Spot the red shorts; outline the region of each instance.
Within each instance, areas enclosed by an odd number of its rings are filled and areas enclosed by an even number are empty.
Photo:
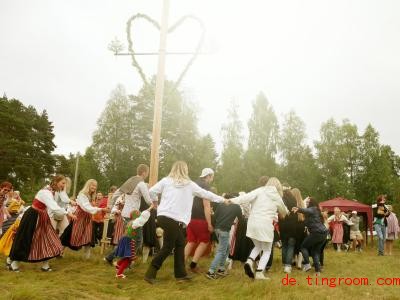
[[[186,231],[187,229],[187,242],[198,243],[202,242],[205,243],[209,243],[210,241],[210,233],[208,230],[208,224],[206,220],[198,219],[192,219],[188,225]]]

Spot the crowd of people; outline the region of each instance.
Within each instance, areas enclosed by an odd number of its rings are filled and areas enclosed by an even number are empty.
[[[136,174],[119,187],[112,186],[106,196],[97,190],[97,181],[89,178],[75,200],[69,197],[70,179],[62,175],[54,176],[49,184],[39,191],[29,207],[22,199],[18,191],[14,191],[11,182],[0,183],[0,253],[7,257],[7,268],[11,271],[20,272],[20,262],[41,262],[41,270],[45,272],[53,271],[49,263],[52,258],[63,256],[66,247],[78,252],[81,248],[85,259],[91,257],[91,248],[107,239],[113,247],[103,260],[116,268],[116,278],[126,278],[125,269],[136,264],[141,253],[143,262],[147,262],[149,254],[153,255],[143,279],[152,285],[156,282],[157,274],[166,259],[173,254],[175,278],[180,281],[188,281],[193,277],[188,273],[204,273],[209,280],[227,277],[234,261],[242,261],[245,275],[256,280],[266,280],[272,264],[275,245],[279,245],[282,251],[282,267],[284,273],[291,273],[294,267],[307,272],[312,268],[310,256],[317,276],[324,269],[324,250],[330,240],[337,251],[350,250],[362,252],[364,236],[360,230],[361,218],[356,211],[345,213],[336,208],[330,217],[327,211],[321,211],[317,201],[312,197],[302,198],[300,190],[281,183],[277,178],[264,176],[260,178],[257,188],[247,193],[225,193],[220,196],[213,192],[211,185],[214,179],[214,170],[205,167],[195,182],[190,179],[187,164],[181,160],[173,164],[169,175],[150,188],[145,182],[149,174],[149,166],[142,164],[138,165]],[[397,239],[400,230],[397,218],[390,205],[385,204],[386,198],[382,194],[374,207],[374,226],[378,239],[378,255],[392,255],[393,241]],[[213,253],[214,257],[207,270],[202,271],[199,265],[202,258]],[[112,222],[104,229],[105,220],[110,214]]]

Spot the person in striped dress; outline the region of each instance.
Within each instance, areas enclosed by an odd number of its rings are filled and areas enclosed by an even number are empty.
[[[49,265],[49,260],[54,257],[60,256],[63,249],[61,242],[56,232],[51,223],[47,210],[47,208],[59,214],[68,214],[65,210],[59,207],[54,198],[55,192],[63,190],[66,183],[65,177],[61,175],[57,175],[52,180],[50,185],[40,190],[36,195],[31,207],[24,213],[17,231],[15,237],[10,253],[10,258],[12,262],[9,268],[12,271],[19,271],[18,261],[31,262],[43,262],[41,269],[43,271],[52,271]]]
[[[122,195],[121,197],[117,199],[114,206],[111,211],[111,214],[114,215],[114,227],[113,234],[111,242],[112,245],[118,245],[119,240],[120,240],[124,233],[124,229],[125,225],[124,223],[124,219],[121,214],[122,211],[125,204],[125,199],[126,195]]]
[[[7,195],[11,190],[12,192],[13,187],[11,183],[5,181],[0,184],[0,237],[2,234],[2,229],[3,223],[5,219],[5,215],[9,214],[8,213],[7,209],[5,206]]]
[[[90,258],[90,249],[93,244],[93,231],[92,216],[100,211],[105,212],[109,212],[109,208],[101,208],[92,206],[91,201],[96,197],[97,181],[93,179],[89,179],[85,184],[82,190],[80,191],[76,200],[77,208],[75,213],[76,217],[76,220],[70,223],[61,237],[62,244],[67,247],[73,250],[78,250],[84,247],[84,256],[86,259]]]

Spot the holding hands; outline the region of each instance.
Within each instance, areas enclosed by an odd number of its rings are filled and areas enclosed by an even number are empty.
[[[104,207],[106,208],[102,208],[101,211],[107,213],[108,213],[112,210],[108,207]]]
[[[293,207],[292,210],[292,212],[297,213],[299,209],[298,207]]]
[[[150,212],[152,209],[156,209],[157,207],[157,202],[152,202],[152,203],[147,210]]]
[[[76,219],[77,221],[77,216],[72,213],[68,213],[68,215],[70,218],[70,219],[75,221]]]
[[[229,199],[224,199],[223,203],[226,205],[232,204],[231,200]]]

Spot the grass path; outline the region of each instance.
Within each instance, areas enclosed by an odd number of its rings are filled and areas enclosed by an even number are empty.
[[[307,276],[315,280],[314,271],[305,274],[297,269],[291,275],[297,282],[292,286],[286,286],[281,283],[285,275],[282,271],[280,251],[275,249],[275,257],[272,269],[270,273],[271,280],[267,282],[252,281],[245,276],[240,263],[235,261],[233,269],[228,277],[213,281],[209,280],[202,274],[196,276],[191,283],[176,283],[173,276],[173,265],[172,256],[168,259],[159,273],[160,284],[152,286],[142,280],[147,264],[141,264],[126,272],[127,279],[123,280],[114,279],[114,269],[103,262],[97,248],[90,260],[86,261],[82,258],[82,252],[67,251],[64,259],[54,259],[51,264],[55,272],[49,273],[41,272],[38,264],[21,264],[21,273],[8,272],[4,268],[0,270],[0,299],[158,299],[183,299],[187,300],[202,299],[334,299],[400,299],[400,282],[388,281],[389,285],[381,286],[375,281],[379,278],[400,278],[400,251],[396,250],[393,256],[377,257],[375,249],[369,249],[362,253],[336,253],[329,249],[326,253],[326,265],[321,277],[331,278],[336,281],[336,287],[330,287],[326,285],[308,285]],[[369,282],[368,286],[348,286],[342,281],[340,287],[337,281],[341,278],[368,278]],[[201,260],[200,267],[206,271],[210,260]],[[1,261],[5,261],[4,257],[0,256]]]

